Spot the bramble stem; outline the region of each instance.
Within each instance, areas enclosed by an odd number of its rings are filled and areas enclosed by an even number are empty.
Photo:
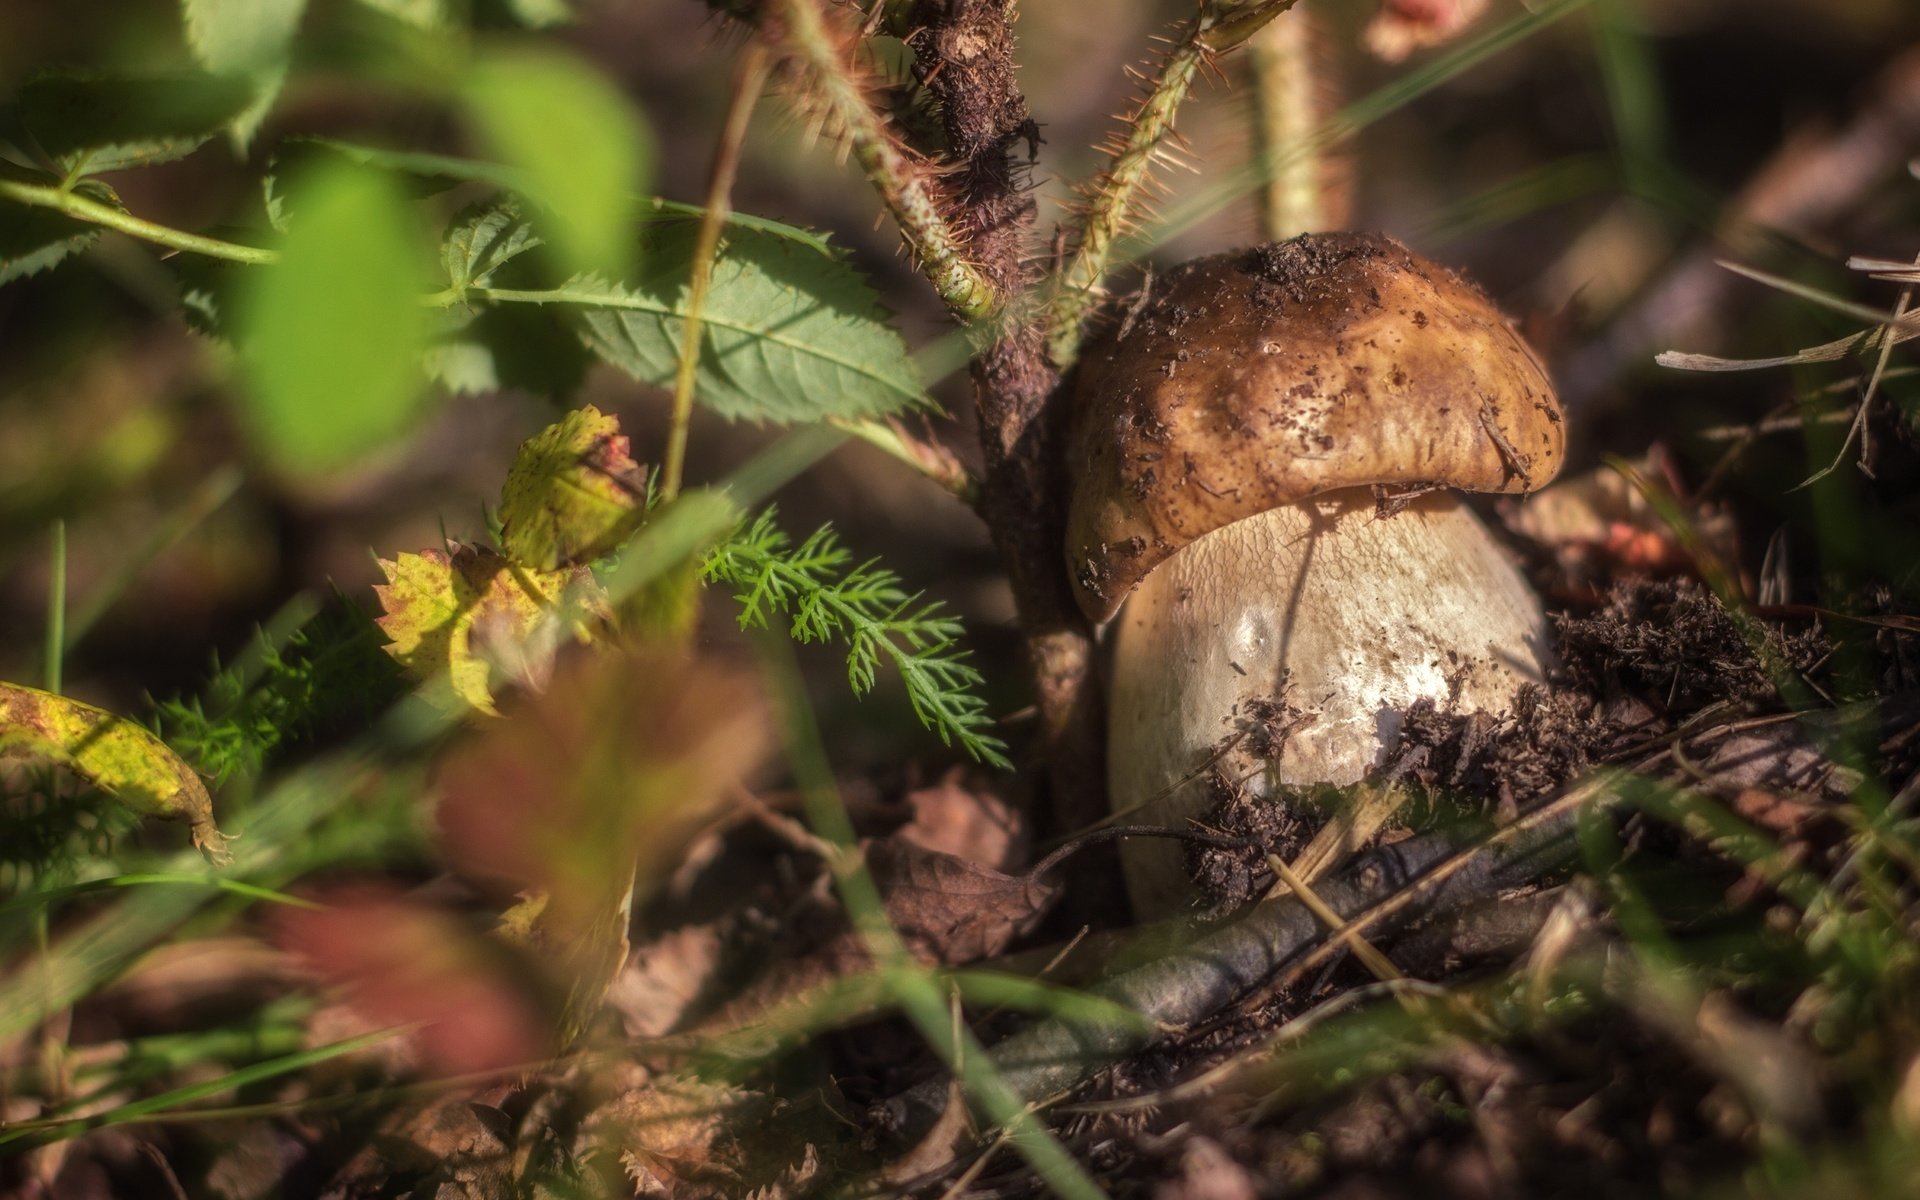
[[[673,397],[671,423],[663,458],[660,498],[671,502],[680,490],[699,359],[703,309],[722,228],[730,212],[731,193],[751,116],[764,86],[771,65],[766,46],[753,42],[743,50],[735,69],[728,109],[710,170],[705,208],[697,233],[687,307],[682,326]]]
[[[818,0],[776,0],[770,6],[779,27],[776,32],[785,49],[806,66],[830,127],[848,137],[854,158],[878,193],[909,247],[916,262],[948,309],[963,320],[976,320],[991,314],[998,301],[994,287],[967,259],[963,243],[942,212],[928,183],[929,173],[914,162],[867,99],[836,38],[828,28]]]
[[[1240,44],[1298,0],[1271,0],[1267,3],[1233,3],[1229,0],[1212,0],[1204,5],[1164,61],[1149,91],[1127,123],[1128,128],[1102,176],[1078,231],[1074,254],[1057,277],[1047,310],[1047,349],[1054,364],[1064,372],[1077,356],[1084,318],[1099,298],[1098,286],[1110,268],[1114,247],[1129,223],[1140,190],[1174,133],[1174,120],[1200,68],[1218,54]]]
[[[245,264],[262,265],[277,262],[279,253],[269,249],[247,246],[189,233],[142,219],[124,211],[59,187],[0,180],[0,197],[34,207],[52,209],[80,221],[114,230],[145,241],[178,250]]]

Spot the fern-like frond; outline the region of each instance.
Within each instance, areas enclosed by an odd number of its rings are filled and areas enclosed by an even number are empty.
[[[710,552],[702,566],[703,579],[733,588],[742,627],[766,627],[775,612],[788,619],[790,635],[802,643],[840,641],[847,645],[848,684],[857,696],[873,689],[882,661],[890,662],[901,678],[916,717],[947,744],[958,744],[979,762],[1010,767],[1003,742],[984,731],[992,724],[978,689],[985,682],[960,645],[963,626],[940,605],[906,590],[898,576],[871,559],[857,563],[829,526],[819,528],[796,547],[778,525],[770,507]]]

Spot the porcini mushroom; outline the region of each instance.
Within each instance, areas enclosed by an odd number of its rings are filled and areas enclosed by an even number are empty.
[[[1264,796],[1278,785],[1353,784],[1374,768],[1397,739],[1402,712],[1420,698],[1500,711],[1523,683],[1543,678],[1549,635],[1536,598],[1484,527],[1451,491],[1529,492],[1558,472],[1565,444],[1562,412],[1542,363],[1482,292],[1384,236],[1339,232],[1198,260],[1157,278],[1083,354],[1075,389],[1067,561],[1082,608],[1097,623],[1115,617],[1108,734],[1112,807],[1155,824],[1180,825],[1205,810],[1211,770]],[[1144,914],[1167,914],[1191,902],[1179,844],[1140,838],[1124,848],[1129,890]],[[1289,732],[1275,761],[1259,760],[1242,734],[1262,702],[1283,693],[1309,718]]]

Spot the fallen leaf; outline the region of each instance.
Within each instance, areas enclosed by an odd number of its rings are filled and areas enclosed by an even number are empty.
[[[888,917],[911,947],[929,960],[954,966],[998,955],[1018,936],[1032,929],[1058,894],[1056,885],[1022,876],[1011,876],[959,857],[927,849],[896,837],[868,842],[864,848],[867,865],[882,896]]]
[[[390,640],[386,651],[416,676],[429,680],[445,673],[456,696],[489,716],[496,713],[490,682],[495,672],[533,688],[543,686],[558,644],[568,633],[581,642],[589,639],[593,619],[606,608],[598,587],[584,567],[545,572],[516,566],[497,553],[480,547],[459,545],[451,555],[435,549],[378,561],[388,583],[373,588],[385,615],[375,621]]]
[[[946,772],[936,784],[909,792],[904,800],[913,815],[894,835],[929,850],[945,853],[1003,870],[1025,859],[1029,832],[1020,814],[991,790],[967,784],[969,769],[958,765]]]
[[[646,511],[645,471],[632,459],[628,439],[620,433],[617,419],[585,405],[522,444],[504,482],[501,507],[506,551],[515,561],[544,572],[584,564],[611,552],[640,526]]]
[[[156,736],[138,723],[75,700],[20,685],[0,683],[0,757],[22,756],[43,759],[62,765],[136,813],[187,822],[194,845],[215,865],[231,862],[224,835],[216,828],[209,793],[197,774]]]
[[[596,1137],[604,1139],[617,1130],[621,1159],[638,1196],[690,1200],[722,1200],[739,1195],[743,1189],[736,1154],[726,1154],[730,1122],[740,1117],[742,1109],[765,1108],[765,1099],[741,1090],[684,1077],[656,1080],[625,1093],[597,1117]]]

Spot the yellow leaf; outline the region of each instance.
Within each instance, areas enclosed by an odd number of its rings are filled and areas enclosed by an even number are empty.
[[[590,640],[590,622],[605,610],[604,597],[585,568],[540,571],[516,566],[494,551],[472,546],[456,546],[452,555],[434,549],[379,562],[388,582],[374,588],[385,615],[376,621],[389,638],[388,652],[411,672],[426,680],[445,673],[456,696],[483,713],[496,714],[490,683],[494,672],[537,688],[543,685],[559,642],[568,633],[580,641]]]
[[[585,563],[610,552],[638,528],[645,515],[645,476],[615,418],[585,405],[522,444],[504,483],[501,508],[506,551],[515,561],[544,570]]]
[[[210,796],[197,774],[149,730],[130,720],[72,699],[23,686],[0,682],[0,757],[27,756],[59,763],[135,812],[189,823],[194,844],[213,862],[222,866],[231,861],[225,838],[215,825]]]

